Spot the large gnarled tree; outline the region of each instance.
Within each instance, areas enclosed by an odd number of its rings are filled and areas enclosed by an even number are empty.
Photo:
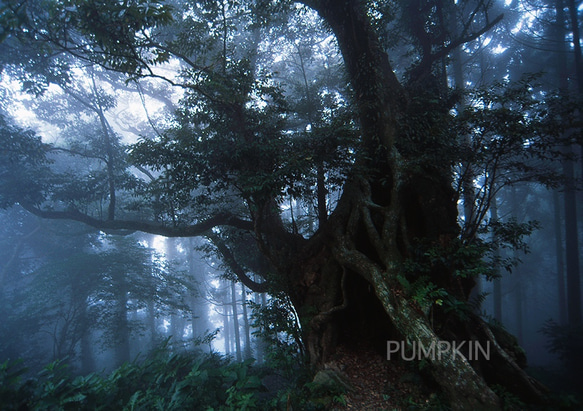
[[[465,245],[459,238],[456,191],[452,187],[453,146],[459,137],[452,133],[450,109],[455,104],[444,82],[443,60],[457,47],[483,34],[500,20],[501,16],[488,17],[488,2],[403,1],[369,3],[357,0],[305,0],[303,5],[317,12],[335,38],[344,61],[355,118],[327,128],[332,136],[350,128],[358,137],[312,153],[286,133],[288,117],[285,96],[274,81],[259,70],[261,43],[297,6],[290,4],[275,6],[270,2],[166,2],[138,0],[120,2],[80,1],[3,2],[4,50],[14,46],[26,59],[33,49],[41,61],[21,60],[9,62],[48,84],[55,78],[64,79],[70,57],[133,76],[159,78],[184,89],[183,103],[172,128],[156,139],[144,139],[133,148],[133,161],[148,177],[134,192],[150,202],[139,214],[124,210],[120,197],[111,195],[108,217],[102,219],[75,208],[75,203],[52,202],[50,183],[20,197],[11,192],[10,200],[44,218],[77,220],[102,230],[137,230],[168,236],[206,236],[243,284],[254,290],[280,289],[287,293],[300,316],[309,360],[316,368],[325,364],[337,345],[369,338],[382,346],[388,338],[399,338],[428,347],[444,340],[489,342],[492,358],[472,365],[462,356],[449,353],[429,360],[429,371],[457,409],[492,409],[500,402],[488,385],[501,384],[527,400],[542,400],[541,386],[529,378],[500,344],[487,324],[475,314],[462,319],[435,303],[437,295],[465,303],[475,282],[459,272],[470,268],[454,257]],[[417,57],[400,81],[381,38],[383,13],[390,11],[397,15]],[[294,220],[283,217],[282,199],[294,194],[304,178],[313,178],[319,223],[316,232],[298,230]],[[346,174],[337,203],[325,205],[325,174],[339,173]],[[450,16],[452,7],[465,8],[467,18],[451,33],[443,16]],[[170,60],[181,62],[181,76],[167,77],[155,67]],[[330,165],[338,146],[348,155],[342,165]],[[260,263],[244,260],[249,247],[265,257]],[[336,205],[328,215],[326,206]]]

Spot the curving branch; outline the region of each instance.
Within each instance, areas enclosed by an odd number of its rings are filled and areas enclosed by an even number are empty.
[[[78,211],[74,209],[60,211],[44,210],[33,204],[28,202],[20,202],[21,207],[33,214],[42,218],[48,219],[77,221],[103,231],[139,231],[169,237],[192,237],[205,235],[210,229],[220,226],[229,226],[249,231],[253,230],[253,222],[242,219],[228,212],[221,212],[200,222],[191,225],[175,227],[146,221],[128,220],[100,220]]]
[[[223,262],[227,264],[230,269],[244,285],[253,291],[259,293],[263,293],[269,290],[267,282],[259,283],[253,280],[247,275],[246,271],[236,260],[232,252],[217,234],[210,232],[205,235],[215,246],[221,255]]]

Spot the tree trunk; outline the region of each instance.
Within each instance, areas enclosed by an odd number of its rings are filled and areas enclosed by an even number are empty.
[[[170,316],[170,332],[172,337],[172,341],[179,346],[183,346],[184,342],[183,340],[184,330],[184,317],[175,314]]]
[[[563,162],[563,171],[565,178],[564,194],[565,224],[566,271],[567,293],[567,315],[569,324],[578,324],[582,322],[579,262],[579,257],[576,194],[574,163],[572,159],[566,158]],[[567,92],[568,85],[567,78],[567,62],[565,56],[565,30],[564,1],[557,0],[555,6],[557,15],[556,34],[560,47],[557,60],[559,79],[559,86],[562,92]],[[568,2],[572,30],[575,43],[575,61],[579,93],[583,91],[583,61],[581,61],[581,54],[580,37],[575,2],[570,0]],[[565,155],[572,155],[573,151],[571,146],[564,146]]]
[[[240,338],[240,332],[238,315],[237,300],[236,285],[235,281],[231,281],[231,307],[233,315],[233,325],[235,342],[236,354],[236,358],[238,362],[242,361],[242,352]]]
[[[200,256],[195,253],[195,239],[189,237],[188,242],[185,246],[188,251],[189,273],[195,289],[190,297],[189,302],[192,314],[191,317],[193,344],[200,337],[211,331],[213,327],[209,319],[208,305],[205,299],[206,292],[202,286],[206,274],[204,266],[200,263]],[[197,348],[208,349],[208,347],[199,347]]]
[[[149,332],[150,340],[150,349],[154,349],[158,343],[158,335],[156,323],[156,317],[157,315],[155,305],[153,300],[149,300],[147,304],[147,328]]]
[[[573,325],[580,324],[582,320],[581,303],[581,295],[579,265],[579,255],[576,202],[576,191],[574,175],[574,161],[570,159],[566,159],[563,163],[563,168],[566,181],[564,195],[565,219],[566,248],[567,312],[569,324]],[[571,147],[566,147],[565,152],[572,153]]]
[[[495,273],[498,277],[493,280],[493,292],[494,314],[494,318],[500,323],[502,323],[503,316],[502,303],[502,277],[500,276],[500,272],[499,267],[497,262],[493,262],[496,264]],[[498,212],[497,201],[496,197],[493,196],[490,209],[491,217],[493,222],[498,222]],[[499,259],[500,255],[500,251],[497,247],[494,253],[494,257]]]
[[[244,349],[243,354],[244,359],[248,359],[252,357],[253,354],[251,344],[250,331],[250,327],[247,307],[246,290],[245,286],[241,283],[241,294],[242,300],[241,300],[244,331],[245,345]]]
[[[115,328],[114,334],[117,336],[115,350],[115,357],[118,366],[126,362],[130,362],[130,332],[127,315],[127,306],[128,300],[126,279],[124,277],[124,272],[118,274],[118,278],[114,278],[114,282],[116,287],[117,299],[117,303],[115,315],[115,320],[113,325]]]
[[[224,301],[223,308],[223,320],[224,340],[224,344],[225,354],[228,355],[231,353],[231,341],[230,324],[229,315],[230,317],[229,309],[229,305]]]
[[[312,365],[322,367],[338,343],[346,343],[352,338],[365,340],[346,325],[366,321],[364,314],[375,311],[377,328],[385,328],[376,334],[377,340],[399,335],[410,344],[415,340],[427,347],[438,345],[443,338],[435,332],[427,315],[433,304],[420,304],[403,285],[403,264],[415,258],[419,246],[424,250],[434,248],[449,249],[459,233],[457,222],[457,198],[451,186],[451,170],[432,163],[418,163],[412,169],[401,149],[400,120],[407,115],[408,99],[406,90],[400,85],[359,1],[354,0],[332,1],[304,1],[318,12],[336,35],[352,85],[359,116],[363,143],[357,162],[366,171],[353,174],[345,184],[343,193],[334,212],[304,248],[304,254],[300,260],[296,256],[286,278],[293,279],[289,294],[300,316],[305,336],[304,340]],[[450,354],[430,359],[428,368],[433,378],[448,396],[454,409],[492,409],[500,406],[499,399],[463,356]],[[442,335],[456,339],[490,341],[494,346],[496,362],[517,380],[515,390],[522,398],[539,400],[542,395],[539,386],[527,377],[496,340],[489,328],[476,316],[467,325],[458,323]],[[466,301],[474,282],[455,277],[452,267],[434,265],[429,275],[430,280],[459,300]],[[412,281],[419,280],[423,273],[415,272],[409,274]],[[438,313],[444,326],[446,314]]]
[[[556,266],[557,266],[557,282],[558,290],[557,294],[558,300],[559,322],[560,325],[566,325],[567,323],[566,296],[564,270],[564,258],[563,239],[561,226],[562,222],[561,218],[559,193],[555,190],[553,192],[554,216],[555,240]]]
[[[522,274],[522,266],[517,266],[514,270],[513,275],[514,279],[515,303],[515,312],[516,334],[519,344],[522,344],[524,340],[523,334],[524,326],[524,315],[523,317],[525,303],[524,298],[525,288],[524,277]],[[511,203],[512,215],[518,223],[521,223],[523,219],[520,213],[520,209],[516,191],[516,185],[511,185]],[[513,257],[516,261],[520,260],[518,250],[514,249],[513,252]]]
[[[260,335],[255,337],[255,357],[258,364],[263,364],[265,360],[264,360],[266,348],[266,344],[264,339]],[[262,307],[262,308],[266,306],[267,301],[266,300],[266,293],[254,293],[254,303]]]
[[[91,337],[91,333],[89,327],[88,326],[81,336],[80,347],[80,368],[81,374],[85,375],[90,373],[95,370],[95,364],[93,356],[92,344]]]

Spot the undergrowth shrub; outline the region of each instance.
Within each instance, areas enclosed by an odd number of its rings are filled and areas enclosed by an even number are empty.
[[[105,377],[94,373],[84,376],[75,377],[71,376],[65,363],[57,361],[48,365],[34,378],[25,380],[21,378],[25,371],[19,364],[6,362],[0,366],[0,410],[182,410],[188,409],[205,410],[236,410],[256,409],[260,407],[256,394],[262,390],[261,377],[252,365],[253,360],[237,363],[230,362],[224,357],[215,353],[203,355],[169,353],[168,349],[160,349],[142,362],[126,363]]]

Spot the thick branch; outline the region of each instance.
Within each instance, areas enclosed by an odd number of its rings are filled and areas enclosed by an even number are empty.
[[[100,230],[107,231],[121,231],[125,230],[134,231],[139,231],[169,237],[191,237],[204,235],[208,230],[218,226],[229,226],[245,230],[253,230],[253,223],[247,220],[243,220],[228,212],[221,212],[203,221],[191,225],[178,227],[166,226],[162,224],[144,221],[128,220],[100,220],[75,210],[59,211],[43,210],[30,203],[22,202],[19,204],[25,209],[33,214],[45,219],[68,220],[75,221],[83,223]]]

